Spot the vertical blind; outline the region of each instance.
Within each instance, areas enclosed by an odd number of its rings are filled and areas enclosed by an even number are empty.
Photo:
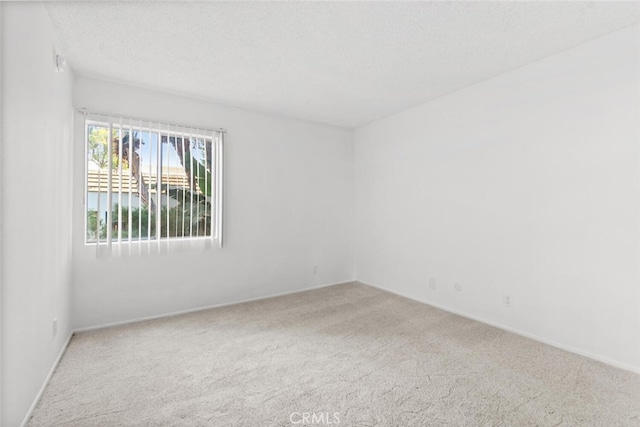
[[[81,111],[85,116],[86,184],[86,244],[96,244],[98,254],[105,246],[111,253],[112,246],[117,243],[119,251],[123,245],[136,242],[150,246],[176,240],[211,239],[222,248],[224,131],[159,122],[150,120]]]

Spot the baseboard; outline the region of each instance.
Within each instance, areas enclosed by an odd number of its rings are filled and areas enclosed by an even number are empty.
[[[354,280],[343,281],[313,286],[307,288],[266,295],[248,299],[240,300],[183,310],[171,312],[163,314],[132,319],[128,320],[87,327],[76,329],[72,332],[76,333],[92,331],[108,328],[116,327],[135,323],[172,317],[211,309],[251,302],[289,295],[308,291],[318,289],[354,282]]]
[[[21,427],[26,426],[42,395],[54,373],[69,345],[75,331],[71,331],[67,339],[52,366],[50,370],[34,400],[21,424]]]
[[[356,282],[399,296],[437,308],[459,316],[480,322],[514,334],[540,342],[557,348],[566,351],[618,368],[638,374],[640,374],[640,366],[631,365],[601,356],[579,349],[569,346],[529,333],[486,319],[445,306],[428,301],[379,286],[356,279]]]

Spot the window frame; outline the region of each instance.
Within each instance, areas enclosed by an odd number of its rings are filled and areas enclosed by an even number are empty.
[[[89,112],[85,109],[79,109],[83,115],[84,179],[83,214],[84,220],[84,242],[86,246],[95,245],[99,253],[101,247],[107,246],[110,250],[112,245],[134,244],[159,245],[171,242],[212,241],[223,247],[224,144],[226,129],[215,129],[119,115]],[[184,234],[185,221],[184,209],[181,223],[182,235],[169,236],[170,202],[170,174],[162,169],[172,169],[170,163],[164,164],[163,157],[164,144],[172,148],[180,158],[180,163],[188,184],[176,188],[191,194],[188,211],[191,217],[196,210],[203,206],[204,234],[193,234],[194,223],[189,223],[189,235]],[[89,130],[91,126],[108,129],[105,150],[117,144],[117,152],[108,157],[106,192],[102,191],[101,165],[95,162],[98,172],[98,182],[96,220],[96,237],[91,240],[89,227],[90,197],[90,151]],[[135,238],[128,232],[124,240],[122,231],[123,217],[121,203],[114,203],[114,194],[118,196],[118,202],[124,201],[123,196],[135,195],[138,200],[139,219],[141,214],[142,198],[138,179],[149,188],[148,201],[144,203],[149,221],[146,235],[143,240],[140,218],[138,224],[138,234]],[[124,169],[122,163],[126,160],[131,161],[131,151],[142,157],[138,151],[143,139],[141,135],[137,147],[129,141],[127,149],[129,157],[124,157],[123,146],[127,131],[131,140],[135,132],[146,133],[149,139],[149,171],[146,185],[143,171],[140,163],[137,179],[135,178],[131,166],[127,166],[128,191],[123,191]],[[107,195],[107,206],[111,203],[111,209],[107,209],[105,225],[106,235],[102,238],[100,200],[104,193]],[[156,146],[155,207],[151,193],[153,184],[152,145]],[[135,205],[128,205],[128,231],[132,231],[131,211]],[[113,220],[117,205],[117,233],[113,233],[113,226],[107,227]],[[163,220],[164,200],[166,200],[167,220],[163,235]],[[151,230],[151,216],[156,213],[155,232]],[[187,151],[191,162],[189,168],[183,163]],[[176,145],[181,143],[183,148],[181,158]],[[118,166],[114,170],[113,157],[118,159]],[[200,149],[202,163],[195,156]],[[204,192],[201,186],[202,182],[201,171],[204,175]],[[192,171],[196,161],[197,175]],[[189,149],[185,152],[185,143],[189,143]],[[131,190],[135,181],[136,191]],[[117,132],[117,138],[113,137],[113,131]],[[178,230],[179,217],[175,223]],[[115,184],[118,188],[117,192],[113,190]],[[197,206],[192,205],[196,200]],[[172,198],[179,204],[179,200]]]

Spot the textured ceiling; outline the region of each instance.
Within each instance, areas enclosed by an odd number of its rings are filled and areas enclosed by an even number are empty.
[[[385,3],[305,2],[161,2],[49,2],[44,4],[59,35],[60,49],[77,74],[109,79],[247,108],[347,127],[359,126],[619,29],[640,22],[640,4],[633,2],[389,2]]]

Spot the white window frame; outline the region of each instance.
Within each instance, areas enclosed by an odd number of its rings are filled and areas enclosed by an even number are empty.
[[[211,129],[124,116],[89,112],[82,109],[78,111],[84,115],[84,180],[85,184],[84,201],[84,239],[86,245],[96,245],[99,254],[101,247],[107,246],[110,252],[112,245],[135,244],[159,245],[166,242],[175,241],[210,240],[216,242],[221,249],[223,242],[224,141],[227,132],[223,129]],[[166,144],[178,144],[179,140],[183,147],[180,161],[185,173],[187,183],[182,190],[184,203],[186,190],[190,193],[189,210],[191,215],[202,205],[198,202],[194,210],[193,196],[196,192],[197,201],[204,199],[208,208],[209,222],[205,219],[203,227],[205,235],[193,235],[193,223],[189,227],[189,234],[180,236],[169,237],[169,214],[166,215],[166,236],[162,236],[163,219],[162,214],[162,205],[164,196],[169,207],[169,172],[164,173],[163,168],[170,169],[168,165],[163,164],[162,152],[166,139]],[[96,164],[98,172],[98,182],[95,238],[90,240],[88,215],[90,194],[89,181],[90,168],[89,151],[89,126],[97,126],[107,128],[107,136],[117,132],[117,144],[115,138],[111,144],[117,153],[111,156],[107,155],[107,181],[106,185],[107,205],[112,207],[106,210],[106,238],[102,237],[100,213],[100,200],[102,196],[102,167]],[[139,175],[135,178],[132,168],[123,174],[123,160],[127,160],[131,164],[133,150],[128,150],[128,158],[124,157],[123,136],[128,131],[130,135],[147,133],[149,139],[146,143],[155,145],[157,163],[154,169],[161,172],[155,174],[156,183],[152,183],[153,172],[150,160],[146,184],[143,171],[139,169]],[[132,236],[131,207],[133,180],[137,183],[141,180],[148,186],[147,203],[152,204],[151,188],[154,184],[156,190],[155,209],[155,234],[151,233],[152,226],[147,227],[147,236],[143,240],[140,225],[137,238]],[[128,198],[129,215],[127,236],[123,236],[122,227],[123,219],[122,208],[123,196]],[[114,193],[117,197],[117,234],[108,224],[113,224]],[[204,153],[204,165],[191,155],[198,149]],[[189,168],[182,164],[188,150],[190,164]],[[148,221],[151,221],[152,208],[150,204],[147,208]],[[136,197],[141,201],[140,186],[136,186]],[[118,160],[118,166],[114,169],[112,161],[114,155]],[[128,182],[126,191],[122,191],[125,175]],[[167,196],[163,195],[163,185],[167,188]],[[186,219],[183,213],[182,228]],[[196,163],[197,176],[193,172]],[[204,181],[205,191],[200,188]],[[187,140],[190,148],[185,150]],[[148,153],[151,159],[151,146]],[[173,146],[174,151],[178,151],[177,147]]]

